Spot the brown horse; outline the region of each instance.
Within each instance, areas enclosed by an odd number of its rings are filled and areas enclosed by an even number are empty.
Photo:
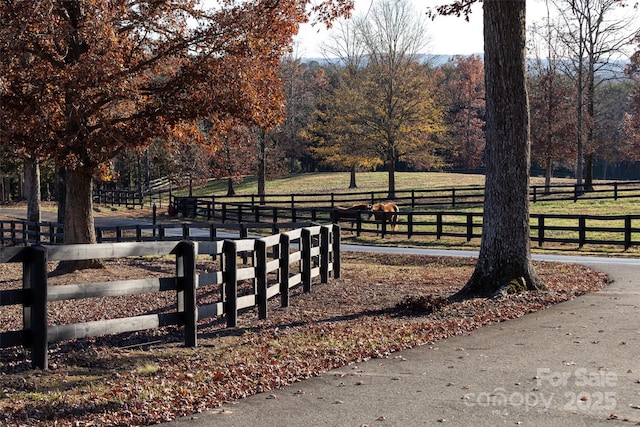
[[[382,222],[383,220],[388,223],[392,224],[392,230],[396,232],[397,227],[399,207],[393,202],[388,202],[386,203],[381,202],[374,204],[371,208],[372,212],[369,217],[370,219],[371,215],[375,216],[376,221]],[[379,225],[376,223],[376,227],[378,230]]]
[[[360,216],[362,211],[367,211],[371,210],[371,205],[364,203],[362,204],[355,204],[349,207],[337,207],[334,211],[334,220],[337,224],[337,222],[346,220],[350,221],[352,230],[355,223]]]

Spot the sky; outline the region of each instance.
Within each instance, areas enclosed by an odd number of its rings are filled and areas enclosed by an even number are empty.
[[[482,15],[482,3],[474,5],[469,22],[465,21],[463,17],[445,16],[439,16],[433,21],[427,21],[428,34],[431,40],[428,49],[428,54],[466,55],[483,52]],[[307,24],[302,27],[297,37],[297,43],[296,57],[322,57],[321,48],[322,42],[327,43],[330,38],[329,33],[324,27],[319,26],[313,27]],[[543,0],[527,0],[527,24],[541,20],[546,14],[545,4]],[[445,0],[412,0],[414,9],[424,15],[427,7],[445,3]],[[373,0],[355,0],[356,7],[354,15],[365,14]]]

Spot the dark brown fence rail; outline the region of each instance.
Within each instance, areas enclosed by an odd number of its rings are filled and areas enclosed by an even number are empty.
[[[130,208],[141,207],[144,202],[143,194],[137,191],[126,190],[96,189],[93,193],[93,202],[96,204],[115,206],[123,206]]]
[[[212,214],[215,219],[228,223],[240,223],[252,221],[256,223],[273,223],[293,221],[312,222],[340,222],[343,232],[357,235],[372,234],[404,236],[408,238],[430,237],[438,240],[444,237],[459,238],[469,241],[475,238],[480,238],[482,233],[482,213],[476,213],[445,211],[431,211],[402,208],[398,215],[398,228],[394,232],[387,220],[379,221],[370,216],[369,210],[356,212],[353,219],[337,220],[337,210],[329,208],[293,208],[222,203]],[[574,244],[580,247],[587,245],[606,245],[622,247],[626,250],[633,246],[640,246],[640,215],[620,215],[604,216],[572,214],[531,214],[531,239],[541,248],[546,243]],[[392,214],[386,213],[387,219]]]
[[[340,276],[340,235],[338,225],[306,227],[259,239],[222,240],[207,242],[182,241],[178,242],[116,243],[85,245],[40,246],[0,248],[0,263],[18,262],[23,264],[23,288],[0,291],[0,306],[22,305],[24,329],[0,333],[0,348],[22,345],[31,349],[33,366],[46,369],[48,365],[47,348],[49,342],[158,328],[167,325],[183,325],[185,334],[185,346],[197,346],[197,322],[203,319],[225,315],[228,327],[236,326],[239,310],[257,306],[260,319],[267,317],[267,300],[280,295],[281,307],[289,306],[289,289],[301,285],[304,292],[310,291],[313,279],[319,278],[320,282],[328,282],[331,271],[336,279]],[[168,255],[175,257],[176,275],[170,277],[47,287],[47,262]],[[64,325],[47,325],[47,302],[119,295],[131,295],[161,291],[176,291],[178,304],[175,312],[94,321]],[[223,260],[218,271],[196,274],[196,258],[199,254],[218,257]],[[208,287],[219,292],[218,302],[198,306],[196,289]],[[251,279],[254,283],[253,294],[238,296],[238,282]]]
[[[393,236],[412,238],[431,238],[438,240],[444,238],[463,239],[468,242],[482,236],[482,213],[412,210],[400,210],[397,230],[393,230],[388,222],[369,217],[369,211],[358,211],[353,219],[337,220],[337,210],[328,208],[286,208],[224,204],[216,212],[216,219],[225,221],[218,223],[151,224],[114,227],[100,227],[96,229],[98,242],[154,241],[187,239],[201,241],[217,240],[224,231],[246,238],[252,230],[261,235],[268,232],[275,234],[281,231],[321,223],[340,223],[342,232],[358,235],[377,234],[382,237]],[[531,214],[531,240],[541,248],[552,243],[576,245],[580,248],[586,245],[604,245],[621,247],[626,250],[634,246],[640,246],[640,215],[621,215],[601,216],[589,215]],[[43,231],[59,228],[46,224],[41,226],[43,230],[39,235],[18,221],[0,222],[0,240],[4,245],[19,244],[37,244],[43,242],[53,242],[62,237],[59,232],[52,235]],[[387,218],[392,214],[386,213]]]
[[[307,194],[268,194],[263,196],[251,195],[197,197],[181,197],[171,196],[170,202],[180,214],[189,217],[199,216],[211,218],[215,215],[210,211],[216,211],[219,205],[267,206],[294,209],[298,208],[322,206],[332,208],[359,203],[374,203],[388,198],[388,191],[370,191],[366,192],[332,193],[324,194],[311,193]],[[535,185],[530,187],[529,198],[532,203],[550,200],[588,200],[634,198],[640,197],[640,182],[634,181],[596,183],[589,192],[574,184],[555,184],[548,186]],[[420,207],[437,206],[447,206],[451,207],[482,204],[484,200],[484,186],[468,186],[464,187],[412,190],[396,190],[393,200],[398,204],[406,208],[415,209]]]
[[[63,228],[62,224],[51,222],[44,222],[38,223],[21,220],[4,220],[0,222],[0,246],[24,244],[52,244],[62,242],[64,237]]]

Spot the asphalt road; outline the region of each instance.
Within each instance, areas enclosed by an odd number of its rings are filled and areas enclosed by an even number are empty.
[[[470,333],[393,354],[387,359],[374,359],[340,368],[291,386],[228,403],[215,410],[186,417],[168,424],[172,427],[279,426],[305,427],[312,426],[485,426],[508,425],[557,426],[640,425],[640,260],[632,258],[588,257],[542,254],[534,254],[533,259],[584,264],[607,273],[615,282],[604,289],[520,318],[481,328]],[[342,245],[344,251],[388,252],[445,256],[474,257],[478,252],[438,249],[392,248]],[[97,217],[97,226],[129,225],[139,223],[135,218],[114,219]]]

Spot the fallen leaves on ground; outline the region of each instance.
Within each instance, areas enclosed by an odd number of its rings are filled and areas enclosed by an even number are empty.
[[[293,292],[289,308],[280,308],[278,297],[271,300],[267,320],[259,320],[255,309],[240,313],[238,328],[225,328],[224,318],[202,320],[198,326],[198,348],[184,348],[181,327],[167,327],[143,332],[54,343],[50,345],[49,371],[30,370],[29,352],[20,348],[0,349],[0,425],[114,426],[149,425],[218,407],[223,403],[282,387],[337,367],[371,358],[384,358],[397,351],[464,333],[485,325],[512,319],[588,292],[599,290],[608,283],[606,276],[582,266],[551,263],[535,263],[538,273],[549,288],[550,292],[533,292],[494,299],[477,299],[445,304],[445,299],[463,286],[472,273],[475,260],[404,255],[345,253],[343,257],[342,277],[327,284],[315,284],[309,294]],[[175,292],[49,303],[49,323],[67,323],[175,310]],[[176,266],[169,260],[147,258],[112,261],[105,268],[50,277],[50,286],[173,274]],[[20,329],[22,320],[19,307],[1,307],[0,326],[1,331]],[[199,302],[217,300],[217,291],[199,290]],[[2,277],[20,277],[19,272],[6,270],[17,266],[1,265]],[[18,286],[18,280],[2,279],[0,290]],[[215,268],[203,260],[198,266],[200,271]],[[429,310],[416,310],[416,302],[423,303]]]

